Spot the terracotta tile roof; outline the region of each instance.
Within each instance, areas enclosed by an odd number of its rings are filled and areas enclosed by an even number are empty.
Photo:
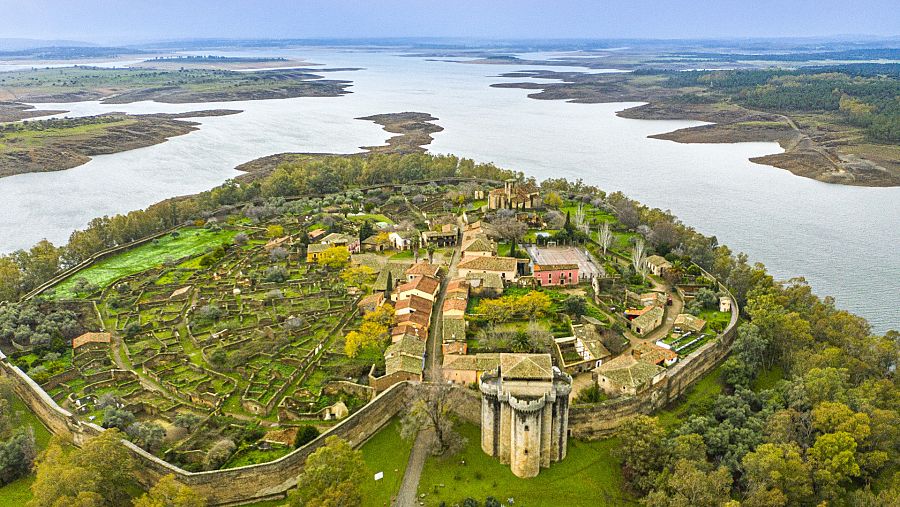
[[[427,262],[419,262],[414,264],[405,271],[406,275],[422,275],[436,277],[439,271],[439,267],[434,265]]]
[[[387,375],[399,372],[418,374],[422,374],[423,360],[426,346],[425,341],[411,335],[403,335],[400,340],[387,347],[384,354],[385,360],[385,370]]]
[[[500,372],[503,379],[552,379],[552,361],[549,354],[514,354],[500,353]]]
[[[464,292],[468,295],[469,288],[469,284],[465,279],[459,278],[454,278],[448,282],[447,287],[447,293],[448,295],[455,292]]]
[[[319,241],[324,244],[328,244],[337,242],[341,242],[348,243],[353,240],[353,237],[345,234],[339,233],[331,233],[326,236]]]
[[[89,343],[95,343],[108,344],[111,340],[111,333],[88,332],[77,337],[72,340],[72,345],[73,349],[78,348]]]
[[[395,311],[399,312],[400,310],[411,309],[417,313],[425,313],[429,315],[432,313],[433,303],[427,299],[413,294],[410,298],[398,300],[395,305]]]
[[[641,314],[632,321],[635,327],[639,327],[643,328],[653,324],[663,317],[664,311],[661,307],[654,306],[647,309],[645,308]]]
[[[464,318],[460,317],[444,317],[442,320],[442,342],[465,341],[466,337],[466,324]]]
[[[479,286],[483,288],[503,290],[504,286],[503,280],[499,273],[493,272],[487,273],[469,273],[467,276],[467,280],[473,281],[472,285],[474,287]]]
[[[667,268],[673,265],[663,257],[658,255],[651,255],[645,259],[645,263],[649,265],[653,265],[654,266]]]
[[[473,252],[495,252],[495,246],[486,236],[478,235],[466,241],[462,246],[462,253]]]
[[[546,271],[569,270],[573,269],[578,270],[578,264],[534,264],[534,271],[537,272]]]
[[[419,276],[412,281],[401,285],[397,288],[397,292],[401,293],[414,290],[418,290],[429,294],[436,295],[441,283],[435,278],[428,276]]]
[[[678,358],[678,353],[651,343],[642,342],[637,344],[633,347],[632,354],[637,360],[652,364],[658,364]]]
[[[657,365],[634,359],[630,354],[624,354],[605,362],[593,370],[600,376],[604,376],[614,382],[628,387],[637,388],[649,382],[657,375],[666,370]]]
[[[480,270],[484,271],[507,272],[515,272],[517,269],[517,259],[510,257],[477,256],[461,261],[458,265],[458,269]]]
[[[404,323],[399,323],[391,329],[391,334],[392,338],[399,336],[406,335],[410,335],[422,338],[423,340],[426,336],[428,334],[421,329],[408,322],[402,322]]]
[[[468,299],[456,298],[448,298],[444,300],[443,309],[444,312],[456,310],[459,311],[465,311],[467,307],[468,303]]]
[[[331,245],[323,244],[309,244],[307,248],[307,253],[320,253],[332,247]]]
[[[413,312],[395,316],[395,320],[398,326],[404,324],[408,323],[416,325],[421,328],[427,330],[430,323],[430,313],[418,312]]]
[[[680,328],[698,332],[704,328],[706,324],[705,320],[690,314],[683,313],[675,317],[674,325]]]
[[[384,301],[384,294],[380,292],[376,292],[363,298],[357,303],[357,307],[362,307],[370,305],[375,307],[379,307]]]
[[[481,353],[479,354],[465,355],[445,355],[443,360],[442,369],[483,372],[496,370],[500,363],[500,353]]]

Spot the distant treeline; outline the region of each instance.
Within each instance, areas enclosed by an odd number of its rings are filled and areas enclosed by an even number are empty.
[[[222,63],[249,63],[270,62],[287,61],[287,59],[282,57],[232,57],[209,55],[202,56],[198,55],[191,56],[157,57],[148,61],[163,62],[192,63],[205,63],[209,62]]]
[[[847,66],[832,66],[820,68],[741,70],[695,71],[675,71],[651,69],[637,70],[635,74],[663,75],[667,78],[664,86],[675,88],[690,87],[704,87],[708,93],[751,108],[775,112],[840,112],[847,123],[864,128],[866,133],[873,141],[889,143],[900,142],[900,81],[897,64],[858,64]]]
[[[0,59],[7,58],[27,58],[53,60],[54,59],[60,60],[90,58],[105,58],[116,57],[125,54],[140,54],[145,52],[140,50],[115,47],[80,47],[82,46],[72,47],[67,46],[63,47],[47,47],[26,49],[22,50],[0,51]]]
[[[673,55],[682,58],[687,58],[708,61],[771,61],[794,62],[804,62],[822,60],[900,60],[900,48],[866,48],[835,51],[779,53],[710,53],[698,52],[680,53]]]

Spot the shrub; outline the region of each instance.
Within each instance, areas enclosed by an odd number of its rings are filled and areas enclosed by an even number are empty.
[[[115,407],[107,407],[103,413],[103,427],[108,428],[116,428],[124,430],[134,422],[134,415],[129,411]]]
[[[295,448],[298,448],[310,442],[320,435],[320,431],[316,427],[309,425],[303,425],[299,430],[295,438],[294,445]]]
[[[269,282],[280,283],[285,282],[288,278],[288,272],[284,267],[280,266],[273,266],[268,268],[265,274],[265,281]]]
[[[236,448],[235,443],[231,440],[226,438],[218,441],[210,448],[204,459],[204,470],[212,470],[217,469],[223,465],[230,457]]]

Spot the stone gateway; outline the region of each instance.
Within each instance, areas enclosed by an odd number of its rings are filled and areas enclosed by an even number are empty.
[[[484,452],[500,459],[502,463],[508,463],[516,476],[526,478],[537,476],[541,467],[548,468],[550,464],[565,459],[567,446],[569,397],[572,386],[572,377],[553,366],[550,354],[500,354],[500,363],[497,369],[483,374],[480,383],[482,402],[481,443]]]

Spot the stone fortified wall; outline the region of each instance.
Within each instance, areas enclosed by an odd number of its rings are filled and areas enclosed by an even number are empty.
[[[173,474],[179,482],[190,486],[208,498],[211,505],[235,505],[249,501],[283,497],[287,490],[294,486],[308,455],[323,445],[326,438],[337,435],[358,447],[380,430],[395,416],[405,408],[414,386],[406,381],[390,387],[356,412],[327,431],[308,444],[277,460],[265,463],[229,469],[203,472],[188,472],[155,457],[130,442],[123,440],[136,462],[136,478],[147,487],[164,475]],[[75,445],[79,446],[105,430],[97,425],[79,420],[71,413],[62,408],[36,383],[12,363],[0,351],[0,375],[10,379],[16,392],[52,433],[72,440]],[[461,394],[462,404],[471,404],[470,397]]]
[[[727,327],[716,339],[705,344],[689,356],[668,369],[664,378],[659,382],[637,396],[613,399],[608,401],[589,405],[571,405],[569,415],[569,429],[573,437],[588,439],[602,438],[610,435],[629,418],[639,414],[648,414],[664,407],[678,398],[699,378],[719,365],[729,352],[736,336],[739,310],[735,299],[725,285],[719,284],[720,289],[731,297],[733,302],[730,321]],[[703,271],[706,275],[713,279],[712,275]]]

